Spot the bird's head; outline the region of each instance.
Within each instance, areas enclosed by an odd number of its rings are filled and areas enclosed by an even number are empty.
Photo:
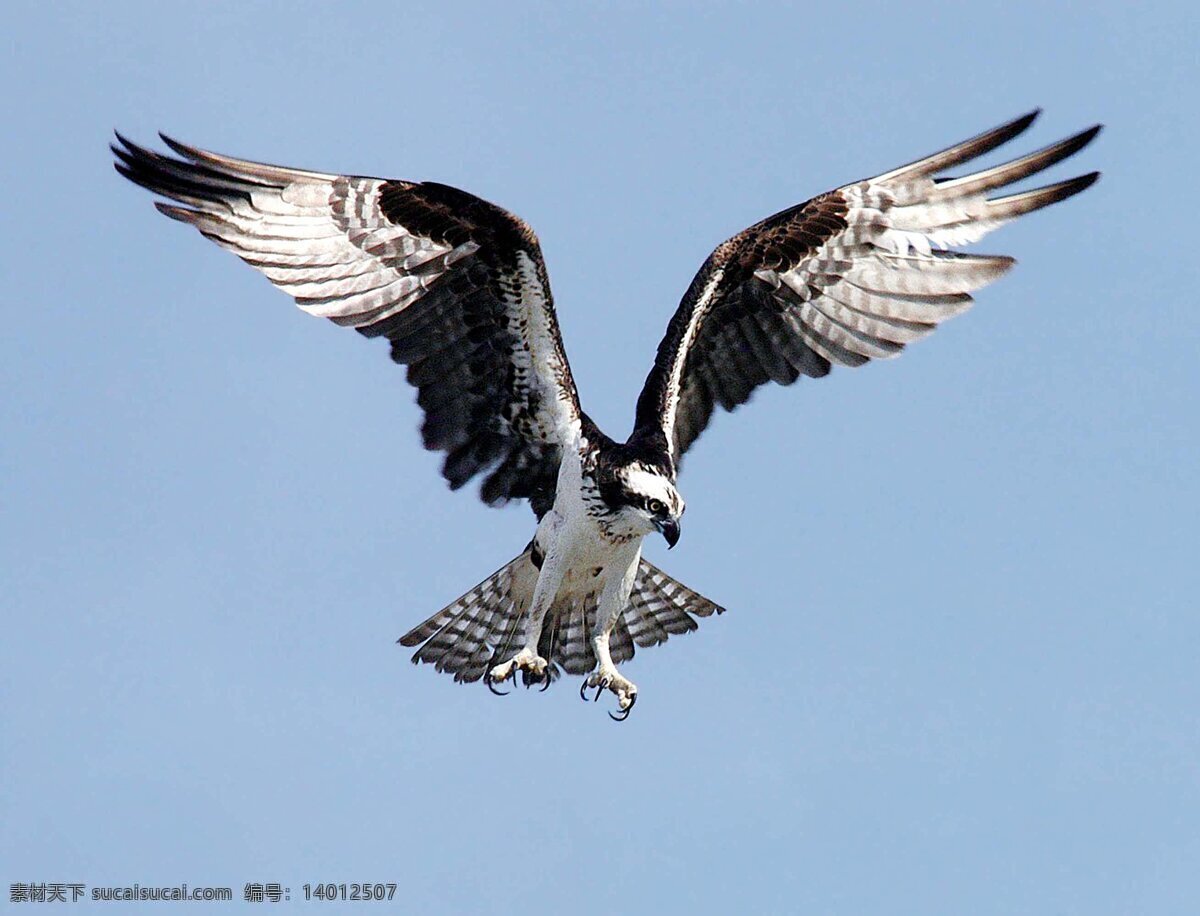
[[[635,462],[618,469],[615,476],[615,486],[609,498],[630,528],[645,535],[657,530],[663,535],[670,548],[676,544],[680,536],[680,519],[686,507],[671,478],[655,467],[639,462]]]

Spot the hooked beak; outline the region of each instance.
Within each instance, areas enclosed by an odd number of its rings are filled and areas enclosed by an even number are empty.
[[[657,528],[664,537],[668,544],[669,549],[674,547],[677,543],[680,537],[681,531],[678,521],[672,519],[668,519],[657,523]]]

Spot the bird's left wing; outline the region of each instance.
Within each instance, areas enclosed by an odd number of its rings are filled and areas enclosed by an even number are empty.
[[[156,203],[161,213],[196,227],[202,234],[259,270],[307,312],[391,341],[391,358],[405,366],[425,414],[422,430],[425,447],[446,452],[443,474],[454,489],[487,471],[480,495],[488,505],[528,497],[539,515],[551,505],[562,447],[572,439],[580,420],[578,398],[562,344],[540,247],[529,225],[506,211],[466,192],[445,185],[317,173],[240,160],[196,149],[163,137],[179,159],[146,149],[118,136],[116,169],[126,178],[179,204]]]
[[[888,173],[839,188],[765,219],[719,246],[698,272],[669,326],[638,402],[634,436],[669,453],[675,465],[708,423],[717,403],[728,411],[747,401],[755,388],[769,381],[790,384],[802,375],[821,378],[834,364],[857,367],[872,359],[889,358],[971,304],[971,292],[1003,275],[1014,263],[1012,258],[959,253],[947,249],[972,243],[1007,221],[1077,194],[1095,182],[1098,172],[1028,191],[990,198],[988,192],[1028,177],[1077,152],[1097,135],[1098,126],[1021,158],[959,178],[938,178],[937,174],[990,151],[1028,128],[1036,112]]]

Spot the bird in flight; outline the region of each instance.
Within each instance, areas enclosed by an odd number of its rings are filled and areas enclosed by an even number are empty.
[[[158,154],[117,135],[115,168],[126,178],[173,202],[155,202],[159,211],[194,228],[257,269],[308,313],[389,341],[392,360],[405,366],[423,412],[424,447],[446,453],[442,474],[454,490],[481,475],[481,499],[489,505],[528,499],[538,521],[533,537],[518,557],[398,640],[461,683],[483,680],[493,692],[509,680],[546,687],[563,673],[585,676],[579,692],[613,693],[619,720],[628,716],[639,691],[616,667],[636,651],[688,631],[720,608],[641,557],[642,540],[656,531],[675,546],[685,505],[676,485],[681,460],[719,407],[732,412],[765,382],[790,383],[893,356],[972,304],[971,293],[1009,271],[1013,258],[955,251],[1005,223],[1077,194],[1097,180],[1097,171],[1023,192],[988,195],[1072,156],[1097,136],[1099,125],[1012,161],[954,178],[942,173],[989,152],[1028,129],[1036,112],[883,174],[842,186],[766,218],[719,245],[700,268],[670,321],[636,405],[633,431],[624,442],[607,437],[582,409],[563,346],[539,243],[526,222],[493,204],[446,184],[327,174],[234,159],[161,138],[175,155]]]

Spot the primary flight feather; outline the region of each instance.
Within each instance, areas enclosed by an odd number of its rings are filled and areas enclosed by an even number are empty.
[[[1096,172],[1021,192],[988,196],[1072,156],[1096,137],[1099,125],[1010,162],[954,178],[940,174],[1007,143],[1034,122],[1038,111],[869,180],[854,182],[769,217],[722,243],[702,265],[671,320],[637,403],[634,430],[624,443],[608,438],[582,410],[561,339],[540,246],[527,223],[491,203],[447,185],[318,173],[235,159],[162,138],[176,156],[154,152],[117,135],[116,168],[123,176],[175,203],[155,203],[163,214],[186,223],[259,270],[306,312],[390,341],[391,354],[418,391],[425,447],[445,452],[443,474],[453,489],[482,475],[481,496],[488,505],[527,498],[539,522],[524,552],[399,640],[458,681],[485,681],[491,689],[520,673],[525,683],[547,686],[562,673],[587,675],[580,690],[612,691],[623,719],[636,701],[638,688],[615,668],[635,651],[697,628],[696,619],[723,610],[641,558],[641,539],[656,530],[675,546],[685,505],[675,485],[681,458],[707,425],[716,406],[732,411],[767,381],[784,384],[895,355],[971,304],[971,293],[1011,269],[1012,258],[957,252],[1006,222],[1077,194],[1097,180]]]

